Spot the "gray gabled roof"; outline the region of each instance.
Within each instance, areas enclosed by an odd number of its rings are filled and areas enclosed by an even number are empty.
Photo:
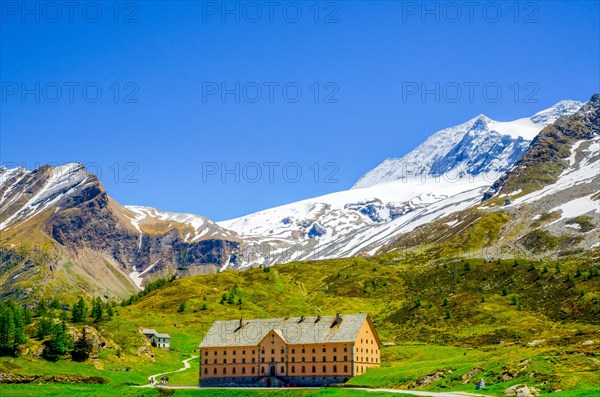
[[[153,335],[160,338],[171,338],[168,334],[160,333],[153,329],[142,329],[142,334],[147,335]]]
[[[368,318],[367,314],[350,314],[341,316],[342,321],[338,324],[335,323],[336,316],[322,316],[318,321],[316,316],[305,317],[301,321],[301,317],[243,320],[240,329],[240,320],[216,321],[200,343],[199,347],[249,346],[255,346],[272,330],[278,331],[289,345],[302,344],[355,342],[361,327]]]

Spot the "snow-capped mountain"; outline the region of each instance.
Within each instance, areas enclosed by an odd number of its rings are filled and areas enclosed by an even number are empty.
[[[562,116],[573,114],[583,104],[576,101],[562,101],[554,106],[529,117],[507,122],[500,122],[481,115],[462,124],[435,133],[416,149],[399,159],[389,159],[362,177],[351,189],[270,209],[219,223],[223,227],[234,231],[247,241],[255,241],[250,255],[239,255],[238,267],[306,259],[320,259],[372,253],[395,238],[400,233],[411,231],[416,227],[479,203],[485,190],[515,163],[519,160],[539,131]]]
[[[551,107],[530,117],[507,122],[494,121],[484,115],[480,115],[460,125],[444,129],[430,136],[425,142],[403,157],[387,159],[381,164],[360,178],[353,188],[365,188],[381,183],[402,179],[406,177],[427,175],[431,176],[452,173],[457,177],[487,173],[490,179],[498,177],[520,158],[532,140],[542,128],[556,121],[560,116],[569,115],[575,112],[583,105],[580,101],[564,100]]]
[[[181,275],[211,272],[226,266],[240,247],[240,240],[235,233],[224,229],[208,219],[195,215],[163,212],[147,207],[124,207],[109,197],[99,180],[81,164],[73,163],[55,167],[46,165],[31,171],[21,167],[10,169],[0,168],[0,244],[2,245],[0,275],[1,294],[23,291],[34,294],[41,289],[61,289],[63,278],[75,278],[77,286],[89,292],[126,296],[142,286],[144,276],[151,278],[177,273]]]
[[[543,206],[551,206],[550,210],[564,214],[553,227],[572,227],[570,215],[589,213],[598,201],[597,185],[598,145],[600,96],[595,95],[590,102],[563,101],[530,117],[502,123],[481,115],[462,124],[435,133],[416,149],[399,159],[389,159],[365,175],[350,189],[269,209],[235,219],[216,223],[198,215],[167,212],[144,206],[123,206],[110,198],[96,177],[79,164],[68,164],[60,167],[44,166],[31,171],[21,168],[8,169],[0,167],[0,243],[2,247],[1,294],[42,294],[45,289],[62,291],[65,278],[87,293],[126,296],[155,277],[173,274],[185,275],[308,259],[320,259],[372,254],[386,247],[393,249],[400,236],[416,235],[429,225],[444,224],[442,232],[462,224],[475,207],[478,211],[492,210],[481,199],[497,196],[515,200],[503,207],[509,212],[515,204],[517,214],[534,211]],[[549,197],[542,202],[535,201],[541,193]],[[548,183],[558,168],[564,171]],[[576,241],[589,241],[589,236]]]

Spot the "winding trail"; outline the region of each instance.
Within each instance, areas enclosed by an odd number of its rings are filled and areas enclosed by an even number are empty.
[[[159,378],[164,375],[180,372],[184,371],[190,368],[191,366],[189,362],[190,361],[194,359],[200,357],[198,356],[192,356],[192,357],[182,360],[182,362],[184,366],[178,370],[160,373],[148,376],[148,380],[149,382],[151,378],[153,378],[158,382],[159,382]],[[153,387],[159,384],[150,384],[150,383],[142,386],[137,386],[140,387]]]

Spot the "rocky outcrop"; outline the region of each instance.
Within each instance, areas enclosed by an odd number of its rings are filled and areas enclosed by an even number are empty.
[[[600,134],[600,94],[595,94],[579,111],[570,116],[562,116],[554,123],[546,127],[534,138],[529,147],[520,160],[516,162],[512,168],[495,182],[484,195],[482,201],[487,200],[502,192],[510,192],[519,191],[526,192],[533,191],[554,182],[567,165],[563,159],[569,156],[571,147],[577,140],[591,139],[596,135]]]
[[[8,373],[0,373],[0,384],[22,384],[35,382],[38,383],[44,382],[63,383],[76,383],[99,384],[106,384],[110,383],[110,380],[106,378],[98,376],[74,375],[67,374],[45,375],[27,375]]]
[[[521,384],[517,384],[510,387],[505,390],[504,393],[506,396],[527,397],[534,397],[538,395],[539,391],[533,387],[529,387],[526,385]]]
[[[157,217],[148,217],[147,231],[142,230],[140,215],[112,200],[96,176],[87,171],[81,164],[69,164],[61,167],[42,166],[32,171],[21,169],[1,169],[0,191],[4,196],[0,206],[0,220],[2,228],[2,243],[3,273],[9,273],[2,286],[2,294],[24,299],[27,293],[39,294],[42,287],[23,288],[32,274],[37,274],[43,283],[50,282],[55,271],[61,271],[66,263],[70,271],[85,278],[87,284],[63,285],[58,288],[82,289],[88,293],[99,293],[124,297],[134,292],[140,280],[130,278],[131,274],[143,274],[142,284],[159,277],[190,275],[213,272],[237,260],[240,243],[235,234],[225,230],[207,220],[196,225],[161,217],[166,214],[155,211]],[[27,257],[40,249],[34,245],[39,241],[47,241],[41,249],[47,256],[36,258]],[[51,272],[43,276],[40,267],[45,267]],[[21,247],[26,247],[27,256],[19,254]],[[193,221],[202,221],[202,217],[195,217]]]

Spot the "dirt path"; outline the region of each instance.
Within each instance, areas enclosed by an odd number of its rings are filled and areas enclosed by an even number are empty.
[[[153,385],[149,383],[149,384],[142,386],[137,386],[140,387],[152,387],[158,385],[160,381],[160,377],[164,375],[180,372],[184,371],[190,368],[191,366],[189,362],[190,361],[194,359],[200,357],[198,356],[193,356],[182,361],[184,367],[177,370],[166,372],[156,374],[148,376],[148,380],[149,382],[151,378],[154,378],[157,383]]]

